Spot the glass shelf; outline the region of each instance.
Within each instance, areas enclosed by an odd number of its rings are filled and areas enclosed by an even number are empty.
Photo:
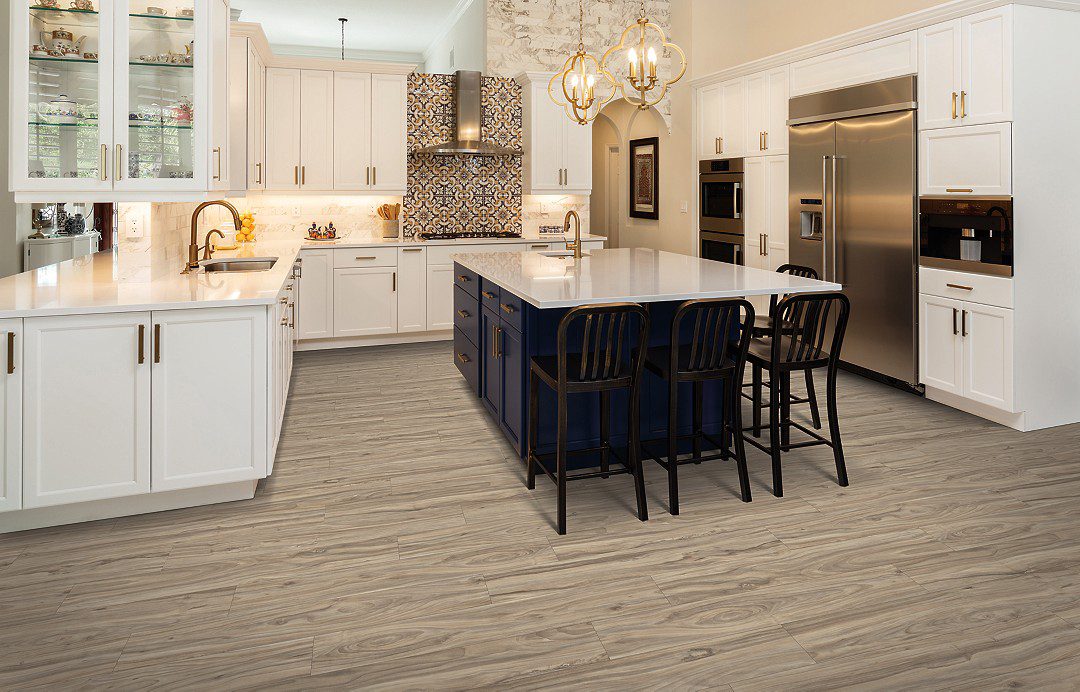
[[[186,17],[163,15],[140,13],[132,13],[128,15],[131,18],[150,19],[156,21],[169,21],[190,22],[194,22],[194,17]]]
[[[99,27],[99,15],[98,11],[63,8],[53,8],[31,7],[30,12],[33,17],[45,24],[62,24],[83,27]]]
[[[47,57],[31,55],[29,60],[32,62],[55,63],[68,63],[92,65],[95,65],[100,61],[80,58],[67,58]]]
[[[128,127],[132,129],[165,129],[188,130],[192,130],[193,126],[190,124],[179,125],[181,124],[154,123],[135,121],[128,121]]]
[[[129,23],[130,29],[138,31],[147,31],[171,33],[180,33],[190,35],[194,35],[194,18],[141,14],[129,14]]]
[[[193,69],[193,64],[159,63],[154,63],[137,61],[133,61],[128,64],[134,67],[166,68]]]
[[[96,128],[98,125],[97,119],[86,119],[75,123],[60,123],[44,121],[31,121],[27,124],[33,127],[40,126],[67,128]]]

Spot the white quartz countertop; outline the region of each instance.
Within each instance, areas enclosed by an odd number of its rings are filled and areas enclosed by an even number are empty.
[[[466,253],[454,254],[453,260],[538,308],[561,308],[608,302],[656,302],[706,298],[719,298],[830,291],[840,291],[842,285],[683,255],[641,248],[622,248],[592,251],[581,259],[548,257],[536,252]]]
[[[323,247],[362,248],[367,247],[405,247],[447,245],[457,246],[503,244],[550,243],[560,243],[574,239],[573,233],[564,235],[558,234],[533,235],[509,238],[464,238],[441,240],[422,240],[414,238],[386,238],[362,235],[350,235],[331,241],[315,241],[303,239],[304,248]],[[607,237],[583,233],[581,237],[582,241],[606,241]]]

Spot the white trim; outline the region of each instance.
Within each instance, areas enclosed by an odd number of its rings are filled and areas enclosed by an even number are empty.
[[[347,48],[345,52],[347,62],[392,63],[412,66],[414,68],[422,62],[423,56],[418,53],[391,51],[378,51]],[[323,60],[331,60],[341,64],[341,52],[340,48],[320,46],[308,46],[297,44],[285,44],[275,43],[270,46],[280,58],[311,58]]]
[[[1006,426],[1022,432],[1028,431],[1025,412],[1012,413],[948,392],[926,385],[925,390],[925,396],[927,400],[933,401],[998,424]]]
[[[379,57],[395,55],[389,52],[377,53],[365,51],[347,50],[346,55],[351,58],[344,61],[340,60],[340,52],[330,48],[319,48],[281,45],[271,46],[260,24],[241,22],[232,22],[229,35],[247,38],[251,40],[267,68],[285,68],[353,72],[371,72],[387,74],[409,74],[415,71],[419,64],[418,55],[403,53],[399,54],[411,61],[386,60]],[[293,54],[275,53],[275,49],[304,50],[307,54],[297,53]],[[357,56],[356,60],[349,56]]]
[[[696,89],[768,69],[811,58],[876,40],[918,29],[938,23],[951,20],[982,11],[1015,4],[1071,11],[1080,11],[1080,0],[953,0],[938,6],[916,12],[752,61],[695,78],[689,84]]]
[[[451,341],[453,337],[453,329],[448,330],[369,337],[358,337],[336,338],[302,340],[298,342],[295,351],[314,351],[371,346],[393,345],[432,342],[437,341]]]

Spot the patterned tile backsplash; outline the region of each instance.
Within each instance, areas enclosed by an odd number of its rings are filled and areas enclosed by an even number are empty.
[[[522,231],[522,191],[521,158],[513,156],[432,156],[412,153],[420,148],[449,141],[455,137],[455,79],[453,75],[413,73],[409,78],[408,107],[408,186],[403,205],[403,233],[408,236],[424,230]],[[501,146],[522,148],[522,111],[521,88],[513,79],[485,77],[482,82],[482,138]]]

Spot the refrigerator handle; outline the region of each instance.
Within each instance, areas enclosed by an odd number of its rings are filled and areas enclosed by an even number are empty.
[[[832,237],[831,241],[832,247],[832,282],[840,283],[838,272],[837,245],[837,217],[838,213],[837,184],[838,176],[837,167],[838,155],[831,157],[832,170],[831,172],[832,182],[832,187],[833,209],[831,220],[832,232]]]
[[[828,182],[828,163],[831,157],[828,155],[822,155],[822,222],[822,280],[828,280],[827,271],[827,250],[826,237],[829,223],[829,211],[827,202]]]

